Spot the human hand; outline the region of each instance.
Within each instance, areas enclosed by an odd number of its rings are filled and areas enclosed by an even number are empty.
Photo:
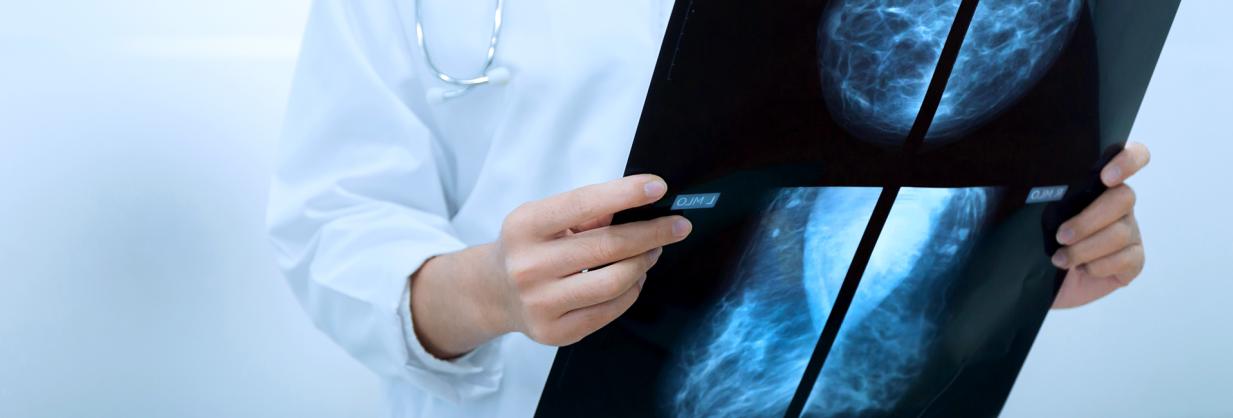
[[[586,187],[521,206],[506,218],[495,251],[501,274],[497,284],[504,292],[504,331],[521,332],[539,343],[560,346],[572,344],[614,320],[631,306],[638,297],[648,270],[657,262],[663,246],[683,240],[692,230],[690,222],[679,215],[619,225],[609,225],[615,212],[656,202],[665,194],[667,187],[661,178],[650,175],[639,175]]]
[[[1145,254],[1137,221],[1134,214],[1135,192],[1123,182],[1148,164],[1151,155],[1144,144],[1130,143],[1101,171],[1101,180],[1109,188],[1078,215],[1062,224],[1056,238],[1064,247],[1054,254],[1052,260],[1057,267],[1069,270],[1054,304],[1054,308],[1068,308],[1080,306],[1101,298],[1131,283],[1141,272],[1145,263]]]
[[[585,187],[520,206],[506,217],[498,241],[430,259],[412,278],[411,307],[416,334],[429,352],[442,359],[461,355],[502,334],[520,332],[540,343],[559,346],[570,345],[622,315],[637,300],[648,270],[657,262],[663,246],[681,241],[692,231],[692,223],[679,215],[619,225],[609,225],[615,212],[650,204],[662,198],[668,188],[661,178],[650,175],[639,175]]]

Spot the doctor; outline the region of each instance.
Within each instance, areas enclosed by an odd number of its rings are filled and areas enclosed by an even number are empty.
[[[497,20],[503,22],[492,66],[486,64],[494,25],[494,0],[364,0],[315,0],[293,86],[269,208],[269,226],[280,263],[293,291],[319,328],[383,379],[393,417],[525,417],[533,414],[557,346],[573,343],[617,317],[635,301],[647,272],[665,246],[687,238],[692,226],[682,217],[608,227],[613,212],[650,203],[664,195],[668,185],[651,174],[620,179],[673,1],[513,0]],[[1130,145],[1101,175],[1110,190],[1064,226],[1056,238],[1065,246],[1053,259],[1058,266],[1071,269],[1056,304],[1059,308],[1083,305],[1129,283],[1142,270],[1144,255],[1133,213],[1134,193],[1122,182],[1148,163],[1148,152],[1142,145]],[[498,82],[462,90],[439,77],[437,71],[460,77],[491,75]],[[422,22],[424,49],[419,46],[416,22]]]

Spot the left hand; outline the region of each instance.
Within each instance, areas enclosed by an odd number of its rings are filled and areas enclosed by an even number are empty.
[[[1056,238],[1064,247],[1052,256],[1052,261],[1057,267],[1069,270],[1053,308],[1068,308],[1080,306],[1101,298],[1130,283],[1142,272],[1145,262],[1145,254],[1138,225],[1134,215],[1135,193],[1124,182],[1149,163],[1150,157],[1147,147],[1138,143],[1130,143],[1101,171],[1101,180],[1109,188],[1078,215],[1061,225]]]

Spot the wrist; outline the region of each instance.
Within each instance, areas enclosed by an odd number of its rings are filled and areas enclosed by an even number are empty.
[[[498,293],[491,287],[493,268],[488,260],[492,258],[491,244],[469,248],[458,252],[438,256],[426,261],[410,279],[412,324],[420,342],[428,352],[439,358],[448,359],[459,357],[506,332],[506,316],[501,308]]]
[[[466,285],[471,291],[469,311],[475,313],[477,326],[491,339],[519,330],[517,317],[510,301],[511,290],[505,277],[500,248],[496,242],[470,248],[467,263],[472,270],[468,277],[474,280]]]

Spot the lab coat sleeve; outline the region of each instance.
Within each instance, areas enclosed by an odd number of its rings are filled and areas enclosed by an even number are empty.
[[[382,29],[366,26],[359,1],[320,0],[314,3],[294,80],[270,196],[267,221],[278,261],[295,295],[317,326],[355,358],[385,379],[402,379],[441,399],[459,402],[496,391],[502,373],[495,341],[459,359],[444,362],[427,353],[416,338],[409,308],[408,277],[431,257],[466,247],[453,233],[439,169],[440,150],[429,130],[398,94],[394,85],[407,80],[391,80],[387,62],[407,57],[384,57],[379,55],[396,52],[367,42],[376,37],[357,31]],[[394,31],[382,34],[387,38],[400,32]]]

